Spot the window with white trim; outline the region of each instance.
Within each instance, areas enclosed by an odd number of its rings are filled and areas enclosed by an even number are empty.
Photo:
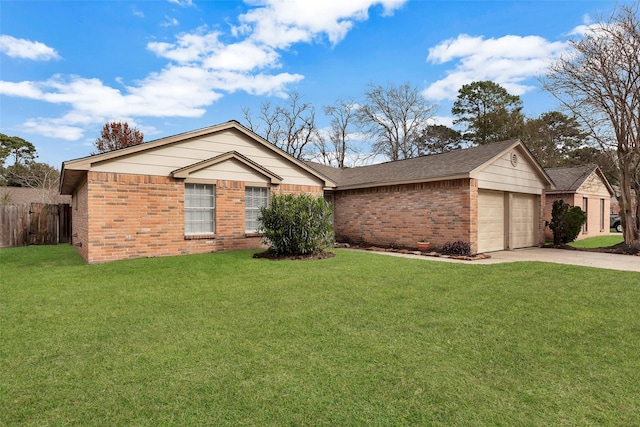
[[[260,215],[260,207],[267,207],[269,203],[269,192],[267,187],[245,187],[245,231],[248,233],[255,233],[258,229],[259,223],[258,219]]]
[[[185,217],[185,235],[203,235],[215,233],[215,186],[211,184],[203,184],[185,183],[185,201],[184,205]]]

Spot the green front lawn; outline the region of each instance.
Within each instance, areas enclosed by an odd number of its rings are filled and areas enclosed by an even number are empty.
[[[332,425],[493,425],[640,425],[640,274],[539,263],[489,265],[455,264],[390,257],[369,253],[338,251],[335,258],[318,261],[273,261],[251,258],[251,251],[137,260],[86,266],[70,246],[0,249],[0,425]]]
[[[569,243],[569,245],[578,248],[597,248],[608,247],[616,245],[624,241],[622,234],[618,233],[619,234],[614,234],[602,236],[593,237],[580,240]]]

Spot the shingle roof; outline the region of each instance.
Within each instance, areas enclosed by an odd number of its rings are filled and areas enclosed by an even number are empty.
[[[591,174],[600,170],[597,165],[586,165],[584,166],[580,166],[556,168],[547,168],[546,171],[554,182],[556,187],[554,191],[549,191],[554,193],[565,192],[576,192],[580,187]],[[604,182],[607,187],[610,187],[603,175],[599,173]]]
[[[366,166],[344,169],[340,169],[311,162],[307,162],[310,166],[337,183],[339,188],[380,185],[392,183],[401,183],[416,182],[465,176],[511,147],[520,144],[520,140],[509,140],[465,149],[459,149],[444,153]]]

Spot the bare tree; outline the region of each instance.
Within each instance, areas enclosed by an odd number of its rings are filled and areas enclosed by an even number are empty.
[[[397,86],[390,84],[386,87],[370,83],[365,93],[365,103],[357,110],[357,117],[363,132],[374,141],[373,147],[374,151],[385,155],[391,160],[397,160],[419,156],[420,150],[422,129],[426,127],[428,121],[436,111],[437,106],[429,103],[425,100],[417,89],[408,83]]]
[[[315,108],[309,103],[303,102],[302,97],[298,92],[291,92],[287,104],[273,107],[270,102],[263,103],[257,116],[253,117],[249,108],[241,108],[249,129],[294,157],[301,159],[305,156],[311,143],[317,139],[318,133],[315,122]]]
[[[543,84],[545,88],[555,96],[583,123],[604,151],[614,148],[617,156],[620,188],[619,203],[624,240],[627,245],[640,246],[640,219],[638,202],[633,203],[633,193],[640,198],[640,21],[637,4],[630,6],[619,6],[607,21],[589,27],[581,39],[570,41],[571,51],[553,64]]]
[[[136,128],[130,128],[128,123],[124,122],[107,122],[101,131],[101,137],[96,139],[94,143],[98,151],[93,154],[101,153],[136,145],[143,143],[144,136],[143,133]]]
[[[325,106],[324,109],[325,115],[331,118],[331,126],[329,132],[323,135],[319,133],[318,138],[314,145],[315,147],[315,158],[324,164],[329,165],[336,166],[341,169],[347,166],[348,157],[350,157],[351,163],[358,160],[361,154],[358,151],[351,143],[351,135],[353,134],[356,117],[357,102],[352,99],[337,99],[333,105]]]
[[[40,201],[46,203],[54,201],[58,194],[58,186],[60,174],[58,170],[46,163],[30,161],[24,164],[20,163],[10,166],[5,169],[6,178],[8,186],[31,188],[38,190]]]

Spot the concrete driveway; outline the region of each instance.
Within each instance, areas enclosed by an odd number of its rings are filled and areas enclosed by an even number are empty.
[[[473,263],[486,264],[509,262],[530,261],[535,261],[591,267],[615,270],[640,272],[640,256],[623,255],[594,252],[567,250],[548,248],[527,248],[489,253],[491,258],[483,260],[472,261]]]
[[[419,259],[448,262],[466,263],[470,265],[491,264],[514,262],[535,261],[582,266],[625,271],[640,272],[640,256],[622,255],[583,251],[533,247],[506,251],[492,252],[487,254],[491,258],[480,260],[467,261],[440,257],[433,257],[409,254],[403,254],[392,252],[375,252],[381,254]],[[638,281],[640,284],[640,276]]]

